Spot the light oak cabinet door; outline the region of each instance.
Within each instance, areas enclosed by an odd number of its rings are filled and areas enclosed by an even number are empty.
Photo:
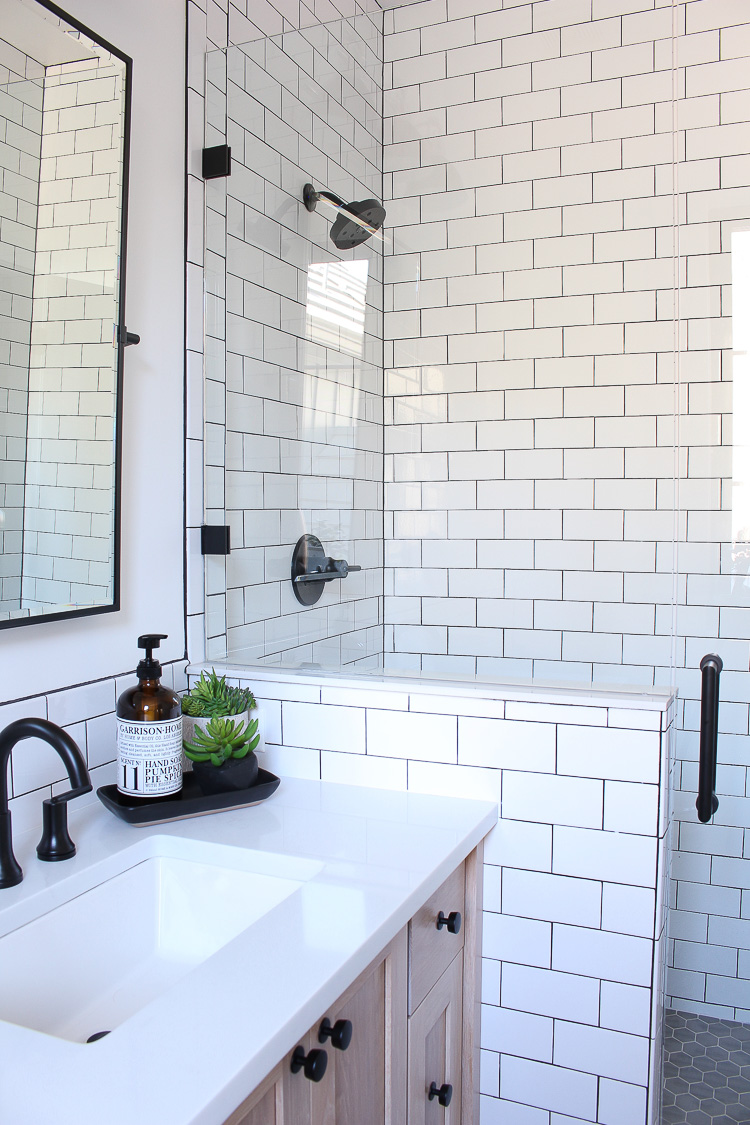
[[[223,1125],[290,1125],[291,1117],[285,1116],[283,1068],[280,1064],[272,1073],[227,1120]],[[300,1125],[310,1125],[306,1120]]]
[[[408,1125],[460,1125],[462,1118],[462,1056],[463,1038],[462,1025],[463,955],[459,952],[410,1018],[408,1036],[409,1066]],[[441,1100],[450,1101],[446,1107]]]
[[[403,931],[352,985],[325,1016],[333,1029],[339,1021],[351,1021],[351,1040],[344,1051],[331,1046],[331,1038],[326,1036],[321,1044],[328,1053],[328,1070],[313,1097],[319,1102],[313,1106],[313,1125],[406,1125],[406,931]],[[313,1039],[320,1040],[320,1024],[312,1031]]]

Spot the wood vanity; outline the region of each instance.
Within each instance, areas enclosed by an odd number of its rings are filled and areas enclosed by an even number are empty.
[[[39,864],[34,851],[38,833],[20,835],[17,854],[26,877],[0,900],[0,943],[21,974],[34,974],[35,941],[68,942],[38,1005],[32,990],[20,989],[17,1008],[0,1013],[0,1121],[28,1125],[50,1120],[101,1125],[103,1104],[110,1125],[358,1125],[477,1125],[481,843],[497,821],[497,805],[487,802],[287,779],[270,800],[255,807],[134,830],[94,801],[70,812],[78,853],[68,864]],[[173,872],[180,912],[176,939],[188,956],[193,933],[213,933],[219,946],[199,946],[197,961],[176,980],[119,1012],[108,997],[131,963],[112,954],[114,931],[137,934],[151,916],[148,895],[128,889],[157,869]],[[89,997],[108,1006],[96,1020],[112,1033],[87,1045]],[[73,922],[87,942],[73,943]],[[167,878],[154,902],[166,902]]]
[[[477,1125],[479,1118],[479,1054],[482,882],[482,844],[462,862],[334,1004],[324,1011],[295,1047],[225,1121],[225,1125]]]

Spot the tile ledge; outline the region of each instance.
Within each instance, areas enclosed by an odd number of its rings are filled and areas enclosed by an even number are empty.
[[[390,691],[397,690],[428,694],[449,693],[454,696],[470,696],[532,703],[588,707],[666,711],[677,696],[676,688],[652,688],[626,684],[611,686],[549,681],[533,681],[520,679],[429,674],[389,671],[349,671],[344,669],[275,667],[263,664],[237,664],[229,660],[188,664],[187,673],[192,676],[213,668],[233,678],[289,683],[313,683],[322,687],[334,685],[368,691]]]

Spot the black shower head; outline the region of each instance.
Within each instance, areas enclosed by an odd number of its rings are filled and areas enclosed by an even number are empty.
[[[312,184],[307,183],[303,190],[303,201],[308,211],[314,211],[319,201],[339,212],[331,230],[331,239],[336,247],[343,250],[350,249],[363,243],[374,234],[382,241],[382,236],[377,234],[383,223],[387,213],[381,203],[374,199],[346,203],[339,197],[330,191],[317,191]]]

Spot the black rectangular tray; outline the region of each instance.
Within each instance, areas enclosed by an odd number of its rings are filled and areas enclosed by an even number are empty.
[[[180,792],[167,799],[156,800],[149,804],[132,804],[127,796],[120,793],[114,783],[97,788],[97,795],[106,808],[121,819],[132,825],[143,826],[165,823],[225,810],[245,808],[259,803],[271,796],[279,786],[280,780],[277,776],[261,768],[255,783],[247,789],[207,796],[202,793],[192,772],[188,771],[183,776],[183,786]]]

